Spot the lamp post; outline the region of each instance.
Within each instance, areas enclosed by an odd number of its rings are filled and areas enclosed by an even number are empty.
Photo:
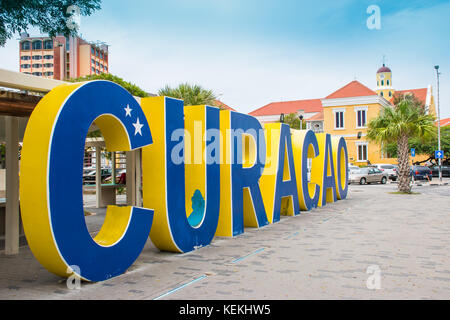
[[[439,76],[440,74],[439,69],[439,65],[437,65],[433,68],[435,68],[437,77],[437,95],[438,115],[438,150],[441,150],[441,146],[440,127],[440,107],[439,88]],[[439,178],[441,184],[442,182],[442,159],[440,158],[438,159],[439,171]]]
[[[302,123],[304,117],[302,116],[304,115],[300,115],[299,117],[300,123],[300,130],[304,129],[303,128]]]
[[[285,117],[283,113],[281,113],[280,118],[280,122],[283,123],[284,123]]]

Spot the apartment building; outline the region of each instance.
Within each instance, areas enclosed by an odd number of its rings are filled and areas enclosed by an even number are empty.
[[[94,74],[109,73],[109,59],[108,44],[89,42],[79,37],[73,37],[57,36],[53,38],[47,37],[31,37],[27,34],[22,34],[19,45],[19,49],[20,63],[19,68],[20,72],[27,74],[41,77],[61,80],[80,77]]]

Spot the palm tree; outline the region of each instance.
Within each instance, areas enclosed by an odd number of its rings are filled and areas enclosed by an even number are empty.
[[[166,96],[184,100],[184,104],[188,106],[191,105],[207,105],[216,106],[216,101],[217,97],[212,90],[208,90],[198,85],[191,85],[187,83],[184,83],[175,88],[172,88],[167,85],[163,88],[158,91],[158,96]]]
[[[427,113],[422,102],[409,93],[405,95],[397,95],[394,99],[394,107],[383,107],[378,117],[369,122],[368,126],[367,139],[385,144],[396,142],[398,153],[398,191],[404,193],[411,193],[409,161],[409,138],[418,138],[425,139],[431,137],[435,131],[434,116]]]

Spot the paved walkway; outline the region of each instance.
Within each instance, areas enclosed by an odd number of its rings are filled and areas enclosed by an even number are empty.
[[[20,255],[11,257],[0,253],[0,299],[243,299],[450,299],[450,186],[439,187],[423,186],[414,188],[420,195],[402,195],[388,194],[396,189],[396,185],[381,185],[351,186],[348,199],[293,217],[283,217],[279,223],[256,230],[249,227],[244,234],[232,239],[216,238],[210,246],[185,254],[159,252],[149,241],[139,258],[125,275],[100,283],[82,283],[79,290],[68,290],[65,280],[51,274],[41,267],[27,247],[21,249]],[[102,220],[101,213],[86,218],[91,231],[96,231]]]

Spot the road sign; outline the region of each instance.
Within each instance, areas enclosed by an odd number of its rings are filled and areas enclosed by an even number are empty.
[[[415,157],[415,152],[416,154],[415,149],[415,148],[411,148],[411,157]]]
[[[435,159],[443,159],[444,157],[444,152],[441,150],[436,150],[435,153]]]

